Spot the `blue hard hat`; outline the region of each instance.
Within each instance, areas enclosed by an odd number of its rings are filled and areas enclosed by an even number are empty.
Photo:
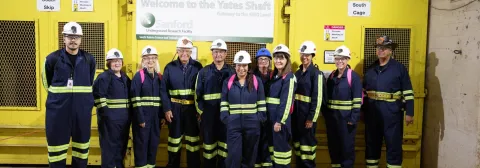
[[[262,56],[265,56],[270,58],[271,60],[272,58],[271,54],[269,50],[265,48],[262,48],[258,50],[256,54],[256,59],[257,59]]]

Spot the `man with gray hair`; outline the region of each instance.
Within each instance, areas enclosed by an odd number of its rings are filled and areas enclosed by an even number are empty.
[[[201,64],[191,58],[193,43],[188,37],[181,37],[176,43],[178,58],[166,65],[164,72],[164,78],[169,99],[170,102],[163,106],[165,113],[165,118],[168,123],[169,128],[168,147],[168,153],[169,157],[167,167],[173,167],[178,168],[180,165],[181,146],[182,137],[185,136],[187,153],[187,163],[189,167],[200,167],[200,144],[199,129],[197,123],[196,109],[194,104],[195,84],[196,75],[202,68]]]

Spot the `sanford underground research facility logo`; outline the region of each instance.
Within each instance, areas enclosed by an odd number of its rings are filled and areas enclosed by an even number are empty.
[[[149,13],[145,13],[142,19],[141,24],[143,27],[148,28],[152,27],[155,23],[155,18],[153,14]]]

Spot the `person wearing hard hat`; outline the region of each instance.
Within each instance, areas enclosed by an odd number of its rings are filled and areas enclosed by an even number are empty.
[[[224,161],[227,156],[226,133],[226,127],[220,120],[220,103],[223,81],[227,78],[234,74],[233,68],[225,62],[227,54],[227,45],[224,40],[218,39],[213,41],[210,48],[212,53],[213,63],[201,69],[198,73],[196,80],[196,93],[195,98],[197,111],[202,120],[201,125],[203,132],[203,145],[204,149],[203,153],[204,161],[204,167],[214,168],[217,167],[222,168],[226,166]]]
[[[324,114],[327,130],[328,146],[331,162],[331,167],[353,168],[355,157],[355,138],[357,125],[356,124],[359,119],[362,96],[362,83],[359,75],[348,67],[348,63],[351,57],[349,48],[343,45],[335,49],[334,55],[335,63],[337,69],[332,72],[327,80],[328,110]]]
[[[96,67],[95,58],[89,53],[79,48],[81,44],[81,39],[83,34],[81,26],[75,22],[69,22],[64,25],[62,33],[65,47],[49,54],[44,61],[44,68],[42,74],[43,85],[48,92],[46,103],[46,118],[45,123],[48,148],[48,159],[50,167],[66,167],[67,151],[69,147],[70,137],[72,137],[72,167],[86,167],[88,162],[88,157],[90,141],[92,108],[94,104],[94,100],[92,90]]]
[[[257,65],[253,72],[254,72],[254,74],[262,78],[264,84],[268,83],[268,82],[272,76],[272,66],[271,64],[272,58],[271,54],[269,50],[265,48],[262,48],[258,50],[256,54]]]
[[[403,129],[404,111],[406,111],[405,120],[407,126],[413,123],[414,109],[414,97],[410,78],[407,70],[404,65],[392,58],[392,53],[399,45],[395,43],[387,36],[381,36],[376,39],[375,47],[378,58],[365,72],[363,83],[363,87],[366,91],[367,95],[362,108],[365,112],[365,120],[366,160],[367,166],[377,167],[381,154],[382,143],[385,139],[386,147],[386,160],[388,167],[401,167],[402,163],[402,151]]]
[[[167,92],[170,102],[168,106],[164,106],[165,118],[168,122],[169,129],[168,146],[168,153],[169,157],[167,167],[173,167],[178,168],[180,165],[181,145],[182,137],[185,137],[187,153],[187,166],[192,167],[201,166],[199,150],[201,146],[200,147],[199,126],[198,128],[197,116],[194,97],[195,93],[195,83],[197,74],[202,68],[201,64],[191,58],[193,43],[188,37],[181,37],[176,43],[178,57],[177,59],[167,64],[164,70],[164,78],[166,85]]]
[[[264,89],[265,95],[268,95],[268,83],[273,75],[271,62],[272,58],[271,54],[269,50],[265,48],[260,48],[256,54],[257,66],[254,68],[253,72],[256,76],[261,77],[264,85]],[[269,140],[267,135],[269,135],[271,131],[271,126],[267,124],[263,124],[261,130],[259,143],[258,148],[258,153],[256,162],[255,167],[271,167],[272,165],[271,155],[269,149]]]
[[[323,73],[313,64],[312,59],[316,53],[316,45],[311,41],[305,41],[300,46],[299,51],[302,64],[296,72],[295,75],[298,81],[297,88],[298,88],[295,93],[295,98],[294,111],[292,116],[293,140],[296,156],[296,164],[300,167],[307,167],[312,168],[317,166],[315,162],[317,141],[315,137],[315,131],[317,124],[317,120],[326,107],[327,104],[326,99],[327,98],[326,91],[326,82]]]
[[[165,84],[159,71],[158,52],[155,47],[148,45],[141,50],[141,66],[139,66],[139,71],[133,76],[130,92],[130,100],[132,101],[133,111],[133,117],[132,126],[135,167],[155,167],[157,150],[160,138],[161,118],[163,118],[163,112],[162,105],[166,104],[168,99],[165,88]]]
[[[234,59],[235,69],[236,73],[225,80],[223,83],[221,99],[221,110],[220,119],[227,127],[227,137],[228,155],[225,161],[226,167],[231,168],[249,167],[250,168],[255,165],[258,146],[258,142],[260,137],[260,129],[261,125],[266,119],[266,105],[263,84],[261,78],[249,72],[249,65],[251,62],[250,54],[246,51],[242,50],[235,54]]]
[[[107,52],[106,57],[108,70],[98,75],[93,85],[93,93],[95,100],[95,105],[97,108],[97,122],[100,142],[101,154],[101,167],[114,167],[121,168],[125,167],[123,163],[126,153],[127,146],[131,121],[131,114],[129,101],[129,90],[131,82],[130,78],[121,70],[123,65],[123,55],[118,49],[112,48]]]
[[[288,168],[290,165],[292,154],[291,146],[288,144],[291,139],[291,119],[290,115],[293,110],[294,93],[295,93],[297,80],[292,71],[289,48],[283,44],[279,44],[273,51],[274,65],[274,76],[269,83],[269,92],[266,99],[267,103],[268,120],[266,125],[270,125],[269,140],[270,146],[273,147],[273,153],[272,157],[273,163],[273,167],[278,168],[284,167]]]

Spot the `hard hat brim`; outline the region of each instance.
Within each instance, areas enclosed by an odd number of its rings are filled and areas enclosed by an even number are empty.
[[[75,34],[71,33],[62,32],[63,35],[74,35],[83,36],[83,33],[79,33]]]
[[[234,63],[234,64],[247,65],[251,63],[252,62],[244,62],[240,63]]]
[[[350,56],[343,55],[337,54],[333,56],[336,57],[338,56],[350,58],[352,57]]]
[[[221,48],[211,47],[210,50],[215,50],[213,49],[222,50],[228,51],[228,49]]]
[[[108,58],[105,60],[111,60],[118,59],[122,59],[123,61],[123,58]]]

